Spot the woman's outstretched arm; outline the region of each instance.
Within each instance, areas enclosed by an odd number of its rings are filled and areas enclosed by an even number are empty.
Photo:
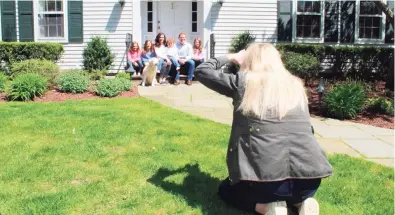
[[[231,60],[229,56],[220,56],[222,57],[212,58],[201,64],[197,67],[194,74],[196,79],[201,83],[207,87],[223,95],[233,98],[234,92],[236,92],[238,87],[238,74],[234,74],[224,73],[219,69]]]

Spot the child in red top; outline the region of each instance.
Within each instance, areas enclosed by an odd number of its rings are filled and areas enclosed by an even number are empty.
[[[141,53],[139,45],[137,42],[133,42],[129,51],[127,57],[128,72],[132,72],[132,73],[136,72],[136,74],[141,74],[143,66],[141,58]]]

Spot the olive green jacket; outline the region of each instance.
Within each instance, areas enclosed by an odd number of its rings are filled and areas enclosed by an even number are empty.
[[[260,181],[279,181],[291,178],[299,179],[316,178],[322,178],[330,176],[333,172],[325,154],[317,142],[313,133],[310,118],[309,111],[292,110],[281,120],[275,119],[267,119],[263,120],[249,116],[243,115],[238,109],[244,94],[245,73],[239,71],[234,74],[222,72],[220,68],[230,61],[225,57],[211,58],[197,67],[195,73],[195,78],[201,83],[207,87],[223,95],[233,98],[233,106],[234,106],[232,127],[227,154],[227,164],[230,178],[233,184],[241,180]],[[309,108],[306,103],[306,110]]]

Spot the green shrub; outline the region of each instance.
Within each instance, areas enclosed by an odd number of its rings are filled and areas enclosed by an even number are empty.
[[[355,81],[351,81],[353,82],[339,84],[330,89],[324,100],[325,107],[328,115],[340,119],[344,119],[353,118],[357,116],[357,114],[363,111],[365,102],[366,94],[363,84]]]
[[[90,42],[88,42],[87,46],[84,50],[83,55],[83,61],[84,69],[89,71],[98,70],[107,70],[110,68],[114,61],[114,56],[111,52],[109,45],[107,43],[106,39],[100,37],[98,36],[94,36]]]
[[[119,72],[118,74],[117,72],[116,78],[120,78],[129,79],[130,81],[130,76],[131,78],[130,73],[123,72]]]
[[[48,82],[46,78],[41,76],[41,75],[34,73],[27,73],[17,76],[12,82],[10,88],[9,88],[7,93],[8,99],[14,101],[14,100],[23,101],[33,100],[33,98],[39,96],[43,95],[46,91],[48,87]]]
[[[247,48],[247,46],[255,41],[256,37],[248,31],[245,31],[237,35],[232,39],[229,51],[233,53],[235,53]]]
[[[329,73],[327,75],[345,80],[346,79],[358,79],[368,81],[386,81],[386,88],[393,90],[394,70],[394,49],[390,47],[364,46],[337,46],[327,45],[305,44],[280,44],[276,44],[276,47],[279,51],[284,53],[293,52],[304,54],[309,53],[316,57],[321,62],[332,62],[332,64],[328,64],[326,69]]]
[[[42,76],[47,78],[52,84],[54,80],[59,74],[60,70],[58,66],[54,63],[48,60],[31,59],[23,61],[14,63],[13,62],[11,69],[11,77],[14,77],[20,74],[31,73],[36,73],[42,75]]]
[[[100,96],[107,97],[114,97],[118,95],[122,90],[121,89],[121,83],[118,79],[114,78],[115,79],[104,79],[100,81],[95,89],[95,93]]]
[[[94,70],[90,72],[88,71],[89,72],[90,80],[100,80],[104,78],[108,73],[108,71],[106,70]]]
[[[367,110],[371,112],[376,113],[393,114],[394,112],[394,105],[392,101],[381,97],[379,98],[374,98],[368,99],[367,104]]]
[[[6,83],[8,80],[8,78],[4,73],[0,72],[0,93],[4,92],[5,90]]]
[[[26,60],[31,59],[37,59],[48,60],[53,62],[57,62],[62,56],[64,52],[64,48],[62,44],[57,43],[41,42],[0,42],[0,62],[4,62],[8,65],[11,65],[12,63]]]
[[[71,70],[63,73],[62,73],[56,81],[56,85],[58,85],[60,90],[60,91],[74,94],[86,92],[88,90],[89,86],[89,77],[83,72],[85,71],[77,70]]]
[[[320,68],[320,63],[318,59],[314,56],[311,54],[303,54],[292,52],[287,52],[282,54],[284,65],[287,69],[295,75],[299,77],[304,79],[307,84],[308,80],[314,76],[316,76]]]
[[[129,91],[131,89],[132,85],[132,83],[129,78],[128,78],[123,75],[118,75],[118,74],[122,74],[123,73],[118,73],[116,77],[115,80],[116,78],[119,82],[120,90],[123,91]]]

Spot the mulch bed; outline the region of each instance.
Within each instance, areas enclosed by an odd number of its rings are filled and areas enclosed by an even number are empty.
[[[357,115],[356,119],[345,120],[349,121],[373,126],[390,129],[394,129],[394,115],[383,114],[371,113],[366,111]],[[307,88],[309,95],[309,109],[312,116],[329,117],[325,113],[324,108],[320,105],[319,100],[319,96],[316,90],[319,81],[314,81],[313,83],[309,84]],[[376,84],[376,88],[368,96],[369,98],[374,97],[385,97],[384,86],[385,83],[381,82]],[[393,97],[393,91],[392,93],[392,99]]]
[[[60,102],[70,100],[79,100],[96,99],[100,98],[101,99],[112,99],[110,98],[97,96],[91,87],[87,92],[79,94],[64,93],[59,91],[57,88],[53,88],[55,89],[52,89],[47,92],[42,96],[34,99],[34,102]],[[129,98],[138,97],[139,95],[137,86],[134,86],[130,91],[126,91],[122,92],[117,96],[112,98]],[[6,100],[6,94],[2,93],[0,95],[0,102],[5,102]]]
[[[86,93],[78,94],[64,93],[55,88],[54,88],[43,95],[42,97],[34,99],[34,102],[60,102],[68,100],[82,100],[98,98],[103,99],[109,99],[111,98],[101,97],[94,94],[93,89],[89,89]],[[385,114],[374,114],[367,112],[363,112],[354,119],[348,121],[390,129],[394,129],[394,116]],[[315,81],[307,87],[309,94],[309,107],[311,115],[316,116],[326,117],[325,112],[319,102],[319,97],[316,89],[319,81]],[[126,92],[122,92],[114,98],[131,98],[139,96],[137,84],[130,90]],[[371,92],[375,95],[370,95],[370,97],[385,96],[383,91],[377,90],[379,91]],[[6,94],[0,92],[0,102],[6,102]],[[379,83],[378,88],[382,89],[382,83]]]

